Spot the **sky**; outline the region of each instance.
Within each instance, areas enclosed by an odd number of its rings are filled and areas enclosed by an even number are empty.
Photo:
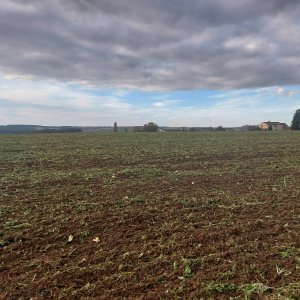
[[[121,125],[140,125],[152,121],[162,126],[239,126],[247,124],[256,124],[267,120],[284,122],[289,125],[296,109],[300,108],[300,1],[294,0],[150,0],[7,0],[0,2],[0,125],[15,124],[96,126],[113,125],[114,121]]]

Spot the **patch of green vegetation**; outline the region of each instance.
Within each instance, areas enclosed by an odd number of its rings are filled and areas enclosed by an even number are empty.
[[[0,216],[3,214],[10,213],[12,211],[12,207],[8,205],[0,205]]]
[[[284,299],[289,299],[298,300],[300,296],[300,281],[297,282],[288,284],[285,286],[276,289],[276,291],[279,296],[280,297]]]
[[[164,173],[161,169],[153,167],[128,167],[119,172],[118,171],[118,175],[123,176],[130,178],[136,178],[134,177],[141,178],[148,178],[160,176],[165,175],[165,171]]]
[[[4,228],[8,230],[15,230],[20,229],[27,228],[32,226],[32,224],[26,222],[24,223],[20,223],[16,220],[10,220],[12,221],[5,222],[3,225]]]
[[[297,252],[297,249],[296,249],[292,247],[279,252],[279,255],[283,258],[287,258],[294,257]]]
[[[239,288],[236,285],[228,283],[210,283],[206,288],[208,292],[214,292],[223,293],[221,294],[232,291],[235,291]]]
[[[272,288],[263,284],[264,283],[257,283],[245,284],[240,286],[238,290],[242,290],[245,294],[246,299],[249,300],[255,299],[255,294],[259,294],[262,295],[268,292],[272,292],[273,290]]]

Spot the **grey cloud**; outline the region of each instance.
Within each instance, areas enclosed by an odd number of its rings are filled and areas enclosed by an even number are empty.
[[[133,88],[147,90],[166,90],[212,88],[217,89],[258,87],[288,84],[299,84],[300,72],[300,41],[297,35],[299,31],[300,7],[299,1],[284,0],[213,0],[209,1],[201,0],[152,0],[55,0],[49,1],[17,0],[0,3],[0,72],[66,81],[79,81],[103,88]]]

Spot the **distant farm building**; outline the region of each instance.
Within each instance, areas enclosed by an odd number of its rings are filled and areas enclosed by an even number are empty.
[[[259,124],[259,128],[260,128],[264,130],[271,130],[271,127],[273,131],[277,131],[284,130],[288,129],[289,127],[287,124],[279,122],[275,122],[267,121],[268,122],[263,122]]]

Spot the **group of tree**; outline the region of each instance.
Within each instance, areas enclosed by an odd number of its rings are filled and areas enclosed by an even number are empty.
[[[157,124],[153,122],[148,122],[150,123],[144,124],[142,131],[147,132],[156,132],[160,129],[159,128]]]
[[[291,124],[291,129],[296,130],[300,130],[300,109],[297,109],[294,114]]]
[[[219,126],[214,130],[217,131],[226,131],[225,128],[221,127],[223,126]]]

